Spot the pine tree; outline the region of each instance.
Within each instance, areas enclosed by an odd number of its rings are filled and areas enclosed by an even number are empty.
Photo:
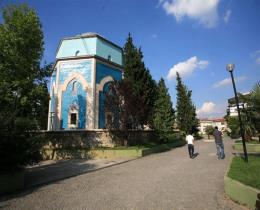
[[[177,114],[176,119],[178,127],[180,130],[186,133],[192,132],[196,132],[198,130],[197,128],[199,124],[198,120],[196,116],[196,108],[191,99],[192,91],[187,88],[182,82],[181,78],[178,72],[176,77],[177,81],[176,89],[177,91],[177,103],[176,108]]]
[[[153,110],[156,94],[156,84],[151,75],[149,71],[145,66],[143,59],[143,55],[140,47],[139,49],[134,46],[132,38],[129,33],[126,43],[124,47],[124,79],[132,84],[134,95],[136,98],[136,108],[138,112],[137,117],[136,115],[137,122],[134,122],[135,124],[143,126],[144,124],[151,123]]]
[[[199,119],[198,119],[196,111],[196,107],[193,103],[193,107],[192,111],[193,115],[192,114],[193,118],[192,116],[192,123],[193,121],[192,126],[192,133],[198,134],[197,133],[199,132],[199,128],[198,128],[200,125]]]
[[[172,129],[174,122],[174,110],[172,107],[171,97],[170,96],[168,92],[168,87],[167,89],[164,80],[161,78],[158,84],[157,89],[157,98],[155,102],[154,116],[153,123],[154,121],[154,125],[157,130],[161,130],[168,131],[172,130]]]

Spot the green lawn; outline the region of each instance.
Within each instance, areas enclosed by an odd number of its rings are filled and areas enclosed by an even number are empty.
[[[136,149],[137,151],[138,149],[151,148],[143,145],[139,145],[137,146],[124,146],[108,147],[98,147],[93,149],[108,150],[132,150]]]
[[[247,144],[260,144],[260,142],[257,140],[253,140],[251,141],[245,143]],[[241,143],[242,145],[242,140],[236,140],[235,143]]]
[[[245,163],[243,159],[239,157],[234,157],[232,161],[230,169],[228,173],[228,175],[229,177],[238,181],[245,184],[255,188],[260,189],[260,156],[249,156],[249,160],[248,163]]]

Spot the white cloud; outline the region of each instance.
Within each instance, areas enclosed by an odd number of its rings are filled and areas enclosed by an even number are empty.
[[[250,55],[253,57],[257,55],[260,54],[260,50],[257,50]]]
[[[197,113],[198,115],[203,114],[208,114],[213,112],[216,105],[212,102],[207,102],[203,103],[203,104],[201,108],[197,110]]]
[[[165,0],[159,0],[159,3],[157,4],[161,5],[164,1]]]
[[[209,63],[208,61],[204,60],[199,60],[195,55],[187,60],[182,62],[180,62],[174,65],[169,71],[167,77],[168,80],[173,80],[176,75],[176,71],[177,72],[182,76],[184,76],[192,74],[193,71],[197,69],[203,69],[207,67]]]
[[[197,114],[199,118],[207,118],[218,117],[222,117],[226,114],[227,104],[225,103],[216,104],[212,102],[204,102],[201,108],[197,110]]]
[[[213,87],[218,88],[219,88],[231,85],[232,83],[232,82],[231,78],[227,78],[222,80],[218,82],[216,82],[213,86]],[[240,76],[240,77],[235,78],[235,82],[241,82],[247,79],[248,78],[244,76]]]
[[[231,10],[227,10],[224,16],[224,18],[223,18],[225,23],[228,23],[229,20],[232,12]]]
[[[255,60],[257,64],[260,64],[260,56],[255,59]]]
[[[258,50],[256,51],[252,53],[251,52],[251,56],[254,60],[255,59],[256,64],[260,65],[260,50]]]
[[[201,24],[205,26],[210,28],[215,26],[218,20],[218,13],[217,11],[220,0],[164,0],[166,1],[160,0],[159,2],[168,15],[172,15],[176,18],[177,22],[180,22],[183,18],[183,17],[187,16],[187,17],[197,21]]]

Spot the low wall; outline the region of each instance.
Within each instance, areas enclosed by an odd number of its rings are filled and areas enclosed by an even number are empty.
[[[160,141],[156,132],[152,130],[129,130],[125,132],[118,130],[113,130],[97,129],[95,130],[79,130],[57,131],[50,131],[41,133],[44,139],[42,152],[44,159],[57,159],[59,156],[59,159],[74,157],[82,158],[91,157],[92,154],[88,152],[90,149],[100,147],[112,147],[126,145],[130,146],[134,145],[143,144]]]
[[[45,139],[49,139],[53,145],[54,142],[57,147],[60,143],[64,147],[68,146],[73,147],[77,146],[81,147],[98,146],[106,146],[111,147],[119,145],[123,145],[128,144],[129,146],[133,145],[142,144],[150,142],[154,142],[158,141],[158,137],[157,133],[153,130],[127,130],[126,132],[118,130],[97,129],[93,130],[75,130],[55,131],[51,131],[43,132]]]
[[[61,159],[88,158],[95,158],[93,157],[102,158],[109,158],[107,159],[114,158],[119,158],[132,157],[134,158],[141,157],[154,153],[160,152],[167,151],[173,148],[182,146],[186,144],[186,143],[187,142],[183,141],[176,140],[176,142],[167,144],[157,145],[151,148],[139,148],[135,147],[131,148],[132,147],[118,149],[114,148],[103,148],[81,149],[72,149],[68,150],[62,149],[45,149],[45,154],[46,160],[48,156],[49,158],[47,159],[53,159],[57,160]]]
[[[246,143],[247,152],[258,153],[260,153],[260,144],[254,144]],[[240,143],[235,143],[233,146],[233,148],[234,150],[243,151],[243,145]]]

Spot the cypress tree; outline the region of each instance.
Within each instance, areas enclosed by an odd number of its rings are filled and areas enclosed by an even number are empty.
[[[155,102],[154,116],[154,120],[153,120],[155,128],[158,130],[171,131],[174,123],[174,110],[172,107],[171,97],[170,96],[168,92],[168,87],[167,89],[164,80],[161,78],[158,84],[157,89],[157,98]]]
[[[196,132],[199,124],[198,120],[196,116],[196,108],[191,99],[192,91],[187,88],[182,82],[181,78],[178,72],[176,77],[177,81],[176,89],[177,91],[177,103],[176,108],[177,114],[176,119],[178,127],[180,130],[186,133],[192,132]]]
[[[155,100],[156,92],[156,84],[152,77],[148,68],[146,68],[143,59],[143,54],[140,47],[139,49],[134,46],[132,38],[130,34],[129,35],[125,45],[123,49],[124,51],[124,79],[132,84],[134,96],[136,97],[136,102],[137,116],[132,118],[138,119],[136,123],[135,121],[134,124],[143,126],[145,124],[151,124],[152,118],[152,114]]]

